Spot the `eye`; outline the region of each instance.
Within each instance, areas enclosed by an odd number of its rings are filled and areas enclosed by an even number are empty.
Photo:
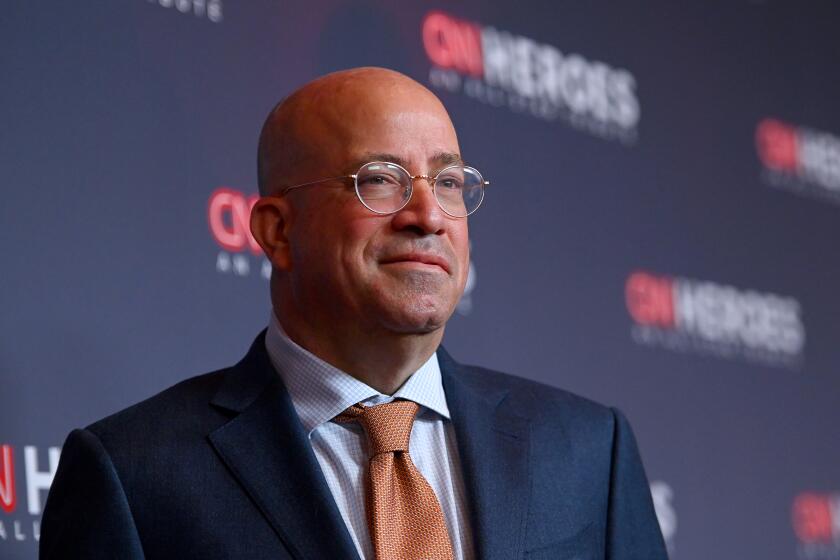
[[[359,195],[363,200],[368,201],[391,199],[400,194],[404,188],[400,178],[389,173],[366,173],[358,178],[358,191]]]
[[[396,178],[392,176],[380,174],[368,175],[360,177],[360,184],[372,186],[392,186],[401,184]]]
[[[373,187],[383,186],[390,187],[396,186],[401,184],[400,178],[388,173],[373,173],[367,174],[367,173],[359,177],[359,184],[362,185]]]
[[[449,173],[438,177],[436,181],[436,186],[444,190],[459,190],[463,188],[464,182],[463,177],[457,174]]]

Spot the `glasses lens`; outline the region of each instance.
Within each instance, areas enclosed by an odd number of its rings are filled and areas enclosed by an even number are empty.
[[[464,217],[475,211],[482,202],[484,194],[484,182],[480,173],[472,167],[460,166],[453,166],[440,171],[435,180],[435,194],[442,209],[451,216]]]
[[[410,178],[404,170],[395,164],[384,162],[373,162],[363,166],[357,174],[356,183],[356,191],[363,204],[371,210],[378,213],[390,213],[399,210],[407,203],[411,193],[411,183]]]

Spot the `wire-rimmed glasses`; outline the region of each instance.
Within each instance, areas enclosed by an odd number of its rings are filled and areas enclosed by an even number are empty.
[[[463,165],[453,165],[445,167],[433,177],[425,175],[412,175],[400,165],[389,162],[374,161],[362,165],[356,174],[321,179],[280,189],[282,194],[303,187],[339,179],[353,179],[357,197],[364,206],[376,214],[389,214],[397,212],[407,205],[413,192],[413,179],[425,179],[430,183],[436,200],[441,209],[450,216],[458,218],[465,217],[476,211],[483,201],[485,187],[490,184],[475,168]]]

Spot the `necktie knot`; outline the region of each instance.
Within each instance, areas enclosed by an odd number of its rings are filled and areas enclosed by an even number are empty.
[[[371,445],[371,457],[378,454],[399,451],[408,451],[411,432],[415,418],[420,406],[411,401],[403,400],[396,400],[391,402],[370,407],[366,407],[360,404],[353,405],[335,418],[336,422],[346,422],[357,421],[361,423],[367,434]]]

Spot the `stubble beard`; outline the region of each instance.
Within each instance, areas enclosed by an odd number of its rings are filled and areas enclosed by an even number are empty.
[[[381,314],[382,326],[395,333],[420,335],[432,333],[444,327],[454,310],[458,298],[452,294],[451,277],[437,272],[411,271],[400,274],[396,282],[389,282],[376,297],[376,302],[381,308],[377,311]]]

